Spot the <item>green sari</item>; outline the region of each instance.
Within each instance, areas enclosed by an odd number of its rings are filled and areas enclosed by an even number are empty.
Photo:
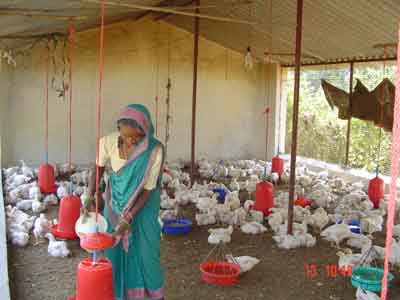
[[[114,293],[116,300],[128,300],[155,299],[163,299],[163,270],[160,263],[160,225],[158,220],[160,205],[161,179],[161,170],[157,186],[151,193],[145,205],[135,217],[131,223],[131,231],[123,237],[120,243],[114,247],[105,251],[105,255],[112,263],[113,271]],[[113,233],[121,216],[129,215],[129,211],[135,204],[142,191],[148,177],[158,147],[163,146],[154,136],[154,130],[150,114],[144,105],[131,104],[120,114],[120,119],[133,119],[139,123],[146,135],[142,142],[133,149],[125,165],[116,172],[111,171],[106,193],[106,203],[104,211],[104,215],[108,223],[108,232]]]

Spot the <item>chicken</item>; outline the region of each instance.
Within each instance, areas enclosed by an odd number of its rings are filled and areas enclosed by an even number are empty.
[[[46,207],[50,206],[54,206],[58,205],[58,201],[57,197],[53,194],[51,194],[47,195],[44,199],[43,202]]]
[[[233,211],[233,214],[232,225],[240,226],[245,223],[247,216],[248,213],[247,212],[244,208],[241,207]]]
[[[6,168],[8,169],[3,169],[6,177],[8,178],[13,176],[14,175],[18,173],[20,168],[17,166],[13,166],[15,167]]]
[[[233,178],[231,184],[230,182],[230,187],[231,191],[239,191],[240,189],[239,183],[238,183],[236,178]]]
[[[263,212],[258,211],[254,210],[250,210],[249,215],[249,220],[252,221],[260,223],[263,223],[264,219],[264,215]]]
[[[255,203],[253,200],[247,200],[245,201],[243,206],[245,210],[249,212],[251,210]]]
[[[347,245],[353,248],[362,249],[369,249],[372,245],[372,239],[373,239],[372,235],[370,235],[366,236],[361,234],[357,234],[353,233],[346,243]]]
[[[59,187],[57,189],[57,197],[60,199],[62,199],[68,195],[68,189],[67,184],[63,182],[64,183],[60,183]]]
[[[14,189],[23,184],[29,182],[30,178],[25,176],[26,175],[19,174],[15,174],[10,178],[10,182],[9,184],[10,188]]]
[[[370,215],[361,219],[360,225],[362,232],[366,233],[371,234],[375,232],[379,232],[382,231],[383,223],[383,217],[380,215],[374,215],[370,214]]]
[[[268,217],[268,223],[271,228],[274,232],[276,232],[284,222],[284,220],[282,216],[279,212],[277,212],[270,214]]]
[[[160,197],[161,198],[160,207],[163,209],[173,209],[175,208],[177,204],[176,199],[170,198],[166,192],[164,189]]]
[[[315,246],[316,242],[316,239],[311,234],[305,233],[296,232],[292,235],[284,234],[280,234],[273,236],[274,241],[277,243],[278,248],[283,249],[291,249],[303,247],[311,247]]]
[[[278,173],[272,172],[270,176],[270,179],[271,183],[275,185],[279,183],[280,177]]]
[[[205,198],[200,198],[197,200],[196,207],[200,212],[206,212],[210,209],[214,208],[218,203],[218,202],[215,195],[214,194],[213,198],[203,197]]]
[[[253,221],[254,222],[248,222],[244,223],[241,227],[241,231],[244,233],[249,234],[259,234],[267,231],[267,228],[261,224]]]
[[[300,206],[296,205],[293,210],[294,222],[300,222],[300,223],[304,221],[306,217],[311,215],[310,208],[311,207],[306,207],[304,208]]]
[[[380,296],[379,296],[373,292],[366,290],[364,290],[359,287],[358,286],[356,293],[356,300],[379,300],[381,299]]]
[[[38,240],[39,239],[45,237],[46,234],[50,232],[51,226],[51,222],[46,218],[45,214],[41,213],[39,217],[39,218],[36,219],[34,225],[33,234],[36,239],[37,242]]]
[[[66,257],[70,255],[70,252],[68,248],[67,247],[67,243],[64,241],[57,241],[51,233],[48,233],[44,236],[49,240],[48,251],[48,252],[51,256],[56,257]]]
[[[29,198],[35,200],[41,200],[42,196],[42,195],[36,181],[35,181],[31,187],[30,186],[29,193]]]
[[[229,243],[231,240],[231,235],[233,232],[233,228],[231,225],[227,228],[223,228],[209,229],[208,231],[210,234],[208,238],[208,243],[213,244],[225,243]]]
[[[35,213],[35,214],[43,212],[46,208],[45,204],[42,202],[38,200],[33,200],[31,206],[33,213]]]
[[[207,213],[197,214],[195,216],[196,221],[199,226],[207,225],[211,225],[216,223],[217,222],[215,213],[214,213],[210,211],[210,212]]]
[[[239,197],[238,191],[234,191],[236,192],[231,192],[227,194],[225,200],[224,205],[225,205],[232,211],[236,210],[237,209],[241,206],[241,203]]]
[[[335,243],[336,247],[339,248],[340,242],[345,239],[352,237],[352,233],[349,228],[347,224],[347,221],[344,221],[340,224],[335,224],[330,226],[322,231],[320,235],[326,240]]]
[[[30,178],[34,178],[35,176],[35,175],[32,169],[27,166],[23,160],[19,161],[21,162],[21,171],[24,176]]]
[[[322,229],[328,225],[330,221],[329,217],[325,209],[321,208],[317,208],[312,215],[308,216],[307,215],[305,219],[307,222],[307,224],[311,226],[316,230],[320,232]]]
[[[163,172],[162,179],[162,184],[164,185],[168,185],[173,179],[171,175],[167,172]]]
[[[363,258],[363,254],[359,253],[357,254],[353,254],[351,250],[347,249],[344,251],[340,251],[335,254],[339,257],[338,266],[340,271],[341,270],[351,268],[358,265],[362,262]],[[366,261],[362,263],[368,264],[368,262]]]
[[[24,210],[24,211],[32,209],[32,204],[33,200],[22,200],[18,202],[16,206],[19,210]]]
[[[29,241],[29,234],[25,232],[19,231],[11,231],[10,234],[10,238],[12,245],[20,247],[24,247],[28,245]]]
[[[258,264],[260,261],[260,260],[254,257],[248,256],[244,256],[234,257],[231,255],[226,255],[226,258],[228,262],[239,265],[241,271],[239,272],[243,273],[247,272],[254,268],[254,266]]]

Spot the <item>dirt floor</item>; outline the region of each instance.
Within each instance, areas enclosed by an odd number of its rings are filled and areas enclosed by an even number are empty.
[[[180,237],[164,236],[162,243],[162,259],[166,272],[166,300],[206,299],[259,300],[263,299],[284,300],[355,300],[355,289],[350,285],[350,280],[339,275],[335,278],[326,273],[327,266],[336,264],[337,260],[334,249],[327,242],[319,240],[316,247],[307,249],[298,249],[287,251],[279,250],[274,244],[271,233],[256,236],[246,235],[237,230],[233,234],[229,249],[235,255],[249,255],[261,259],[260,263],[252,270],[241,277],[239,282],[235,286],[222,288],[207,285],[201,282],[200,278],[199,265],[213,247],[207,243],[207,227],[200,227],[194,226],[192,231],[188,236]],[[48,257],[46,243],[21,249],[9,247],[9,261],[10,281],[13,300],[63,300],[74,293],[77,266],[80,261],[88,256],[76,242],[69,242],[69,246],[72,251],[72,257],[63,259]],[[396,278],[390,291],[390,300],[400,299],[400,274],[395,274]],[[307,275],[306,266],[315,264],[318,274],[313,278]],[[49,214],[55,216],[57,212],[55,207]],[[194,212],[190,209],[188,215]]]

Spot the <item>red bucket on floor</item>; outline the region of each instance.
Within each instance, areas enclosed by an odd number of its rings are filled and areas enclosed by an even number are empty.
[[[52,165],[48,164],[44,164],[39,167],[38,181],[38,185],[40,189],[41,193],[47,194],[54,193],[57,191],[57,187],[55,183],[54,168]]]
[[[81,201],[79,197],[72,195],[70,195],[63,198],[60,203],[58,218],[58,224],[53,225],[51,229],[52,234],[56,237],[60,239],[64,239],[71,240],[77,239],[78,237],[75,231],[75,222],[80,218]]]
[[[201,264],[200,269],[203,281],[209,284],[220,286],[227,286],[234,285],[238,281],[240,273],[240,269],[239,265],[228,262],[222,261],[210,261]]]
[[[112,265],[109,261],[105,259],[101,259],[94,264],[92,258],[89,258],[79,263],[78,267],[76,295],[70,299],[81,300],[114,300],[113,278],[112,271]]]
[[[384,197],[384,181],[380,178],[377,175],[376,177],[370,180],[369,183],[368,190],[368,194],[369,198],[374,205],[374,208],[379,208],[379,204],[380,202]]]

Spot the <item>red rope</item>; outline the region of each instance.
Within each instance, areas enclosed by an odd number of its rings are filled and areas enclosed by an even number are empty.
[[[47,43],[46,50],[45,73],[45,146],[45,161],[47,165],[48,163],[48,121],[49,119],[48,114],[49,111],[48,106],[48,100],[49,88],[48,84],[49,78],[49,71],[50,51],[50,39]]]
[[[96,224],[98,220],[98,209],[99,197],[98,193],[99,185],[99,167],[97,162],[99,161],[99,144],[100,140],[101,118],[101,114],[102,92],[103,66],[104,58],[104,30],[105,8],[105,0],[102,0],[101,11],[101,17],[100,38],[99,61],[99,75],[98,98],[98,117],[97,129],[96,152],[96,208]]]
[[[392,135],[391,162],[391,175],[390,190],[386,231],[386,244],[385,249],[384,272],[382,283],[381,299],[386,300],[387,294],[387,277],[389,270],[389,261],[391,254],[391,247],[392,239],[396,197],[397,188],[396,183],[398,175],[398,164],[400,156],[400,26],[399,29],[399,40],[397,50],[397,65],[396,84],[396,88],[394,110],[394,115]]]
[[[71,177],[72,173],[72,102],[73,98],[72,81],[73,52],[75,39],[75,29],[72,18],[69,25],[69,81],[69,101],[68,124],[69,134],[68,157],[68,168],[69,174]]]
[[[156,105],[155,112],[156,121],[155,119],[156,123],[155,121],[156,128],[155,133],[156,131],[156,136],[158,136],[158,111],[159,99],[157,95],[155,98]]]

